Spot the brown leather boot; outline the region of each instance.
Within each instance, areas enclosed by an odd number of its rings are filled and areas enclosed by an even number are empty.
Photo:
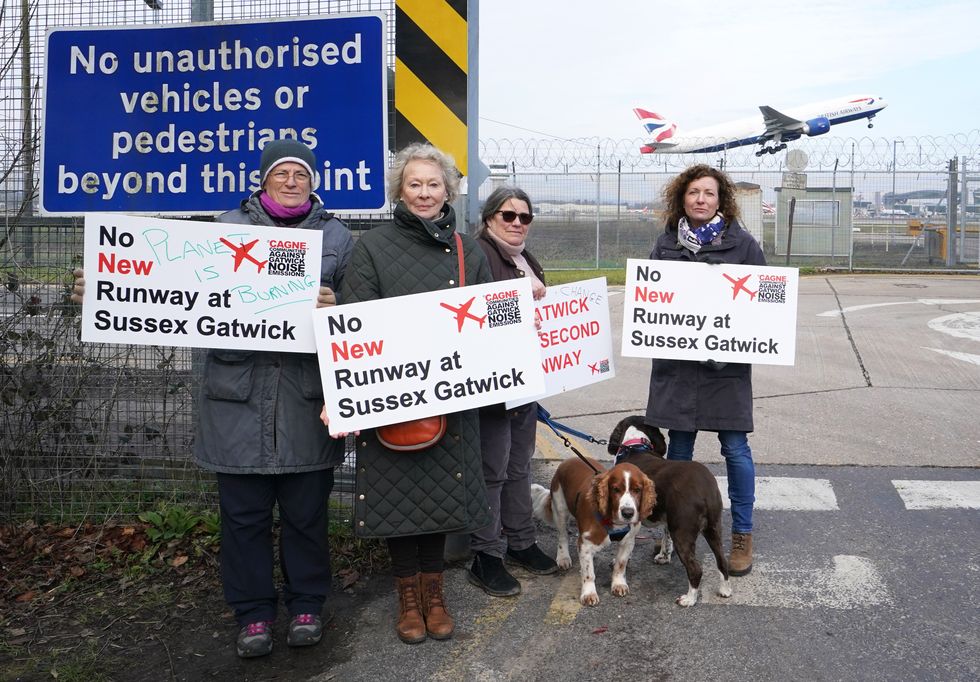
[[[737,533],[733,532],[732,536],[731,551],[729,559],[729,572],[731,576],[743,576],[748,574],[752,568],[753,551],[752,544],[752,537],[751,533]]]
[[[454,630],[454,621],[444,605],[443,584],[443,572],[436,573],[420,573],[422,596],[422,611],[424,615],[425,625],[428,636],[438,640],[444,640],[452,637]]]
[[[420,643],[426,639],[426,628],[420,607],[419,574],[404,578],[396,577],[396,583],[399,601],[399,618],[396,628],[399,638],[404,642],[410,644]]]

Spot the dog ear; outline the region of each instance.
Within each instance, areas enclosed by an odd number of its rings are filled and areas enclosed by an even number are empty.
[[[607,449],[609,454],[614,456],[618,454],[624,435],[629,428],[633,427],[645,433],[652,428],[659,434],[659,430],[645,425],[643,416],[631,416],[623,419],[618,423],[610,435]],[[663,441],[662,435],[659,440]]]
[[[648,435],[654,452],[658,457],[664,457],[667,450],[667,443],[659,428],[653,427],[649,427]]]
[[[651,479],[641,472],[642,478],[642,485],[640,519],[646,519],[651,515],[657,499],[654,485]]]
[[[594,477],[592,483],[590,494],[594,506],[601,516],[606,517],[610,516],[609,509],[609,496],[608,491],[610,475],[611,470],[607,470],[601,474]]]

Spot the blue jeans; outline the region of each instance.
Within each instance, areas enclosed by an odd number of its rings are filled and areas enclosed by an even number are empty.
[[[718,431],[717,435],[721,446],[721,454],[725,458],[728,481],[728,493],[731,505],[732,523],[732,533],[751,533],[755,483],[755,473],[753,460],[746,433],[738,431]],[[693,460],[695,442],[698,432],[668,430],[667,460]]]

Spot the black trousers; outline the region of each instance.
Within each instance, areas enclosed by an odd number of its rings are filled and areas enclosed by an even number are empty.
[[[443,572],[446,534],[430,534],[387,538],[387,543],[392,563],[392,572],[395,577],[410,577],[420,572],[427,573]]]
[[[278,592],[273,579],[273,509],[278,503],[280,523],[279,561],[284,579],[282,596],[290,616],[306,613],[319,615],[330,589],[331,576],[328,535],[328,499],[334,483],[333,468],[309,472],[286,474],[217,474],[222,527],[220,562],[225,600],[234,611],[239,627],[258,621],[274,621],[277,611]]]

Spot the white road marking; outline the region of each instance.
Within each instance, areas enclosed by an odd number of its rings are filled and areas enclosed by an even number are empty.
[[[903,301],[901,302],[895,302],[868,304],[847,307],[840,309],[831,310],[819,313],[816,315],[822,317],[831,317],[840,316],[846,313],[861,310],[881,307],[911,304],[917,301]]]
[[[980,303],[980,299],[916,299],[918,300],[869,304],[857,305],[818,313],[816,316],[825,317],[832,317],[839,316],[845,313],[867,309],[889,306],[902,305],[916,303],[920,303],[926,305],[954,305]]]
[[[908,510],[940,509],[951,508],[980,509],[980,481],[938,481],[916,480],[892,480],[893,484]]]
[[[980,312],[960,312],[932,319],[927,324],[930,329],[958,338],[965,338],[980,342]]]
[[[746,576],[732,579],[733,596],[726,599],[717,595],[717,571],[705,571],[705,578],[702,584],[702,599],[705,604],[757,606],[800,609],[817,607],[846,610],[892,603],[885,581],[873,562],[860,556],[846,555],[835,555],[830,566],[825,562],[815,566],[802,557],[795,557],[791,562],[803,564],[795,569],[769,562],[757,553],[751,573]],[[704,565],[713,565],[713,559],[709,554],[702,559]]]
[[[952,358],[977,365],[980,365],[980,355],[977,355],[963,352],[951,351],[936,348],[926,347],[922,348],[933,351],[947,356]]]
[[[754,509],[781,510],[801,510],[814,511],[839,509],[833,488],[829,480],[822,479],[783,477],[756,477],[755,500]],[[716,476],[725,509],[731,508],[728,496],[728,480],[726,476]]]

